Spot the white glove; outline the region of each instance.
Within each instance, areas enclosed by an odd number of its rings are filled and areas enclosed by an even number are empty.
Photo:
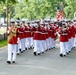
[[[7,33],[10,34],[10,30],[8,30]]]

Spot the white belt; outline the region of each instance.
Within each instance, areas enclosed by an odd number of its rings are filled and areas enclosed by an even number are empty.
[[[24,32],[20,32],[18,33],[22,33]]]
[[[67,34],[60,34],[63,35],[69,35]]]
[[[29,31],[24,31],[27,32],[31,32]]]
[[[40,33],[43,34],[47,34],[45,33]]]
[[[40,32],[34,32],[37,33],[42,33]]]

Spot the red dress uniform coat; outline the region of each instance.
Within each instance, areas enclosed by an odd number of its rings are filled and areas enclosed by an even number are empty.
[[[42,33],[41,35],[42,31],[42,28],[40,27],[39,26],[37,31],[35,31],[33,39],[36,40],[42,40]]]
[[[17,35],[18,33],[17,37],[21,39],[24,38],[24,33],[23,35],[24,32],[22,27],[18,27],[20,28],[17,28],[17,33],[18,31]]]
[[[31,37],[31,30],[29,26],[25,26],[25,38],[27,38]]]
[[[9,27],[7,31],[8,38],[8,44],[17,44],[17,29],[15,28]],[[9,30],[10,32],[9,34],[8,32]]]
[[[31,32],[31,36],[33,37],[36,30],[36,28],[34,27],[32,27]]]
[[[73,39],[75,36],[75,28],[73,24],[72,27],[72,33],[73,31],[72,35],[73,33]]]
[[[66,30],[63,32],[61,28],[58,32],[59,32],[60,36],[59,40],[61,41],[59,42],[68,42],[68,30]]]
[[[44,27],[42,27],[42,34],[41,32],[42,36],[42,40],[46,40],[46,31]]]

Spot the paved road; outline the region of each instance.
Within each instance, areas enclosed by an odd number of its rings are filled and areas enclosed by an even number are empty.
[[[39,56],[35,56],[32,54],[32,50],[29,50],[23,53],[18,56],[17,55],[17,60],[15,64],[12,64],[10,65],[6,63],[7,57],[7,47],[6,47],[2,49],[0,49],[0,75],[76,75],[76,52],[75,48],[70,54],[70,55],[65,56],[67,57],[60,57],[59,54],[59,44],[57,44],[55,49],[49,51],[44,53],[45,54],[43,54]]]

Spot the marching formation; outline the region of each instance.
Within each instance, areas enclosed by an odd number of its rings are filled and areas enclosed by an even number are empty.
[[[44,52],[52,49],[55,48],[56,42],[55,44],[56,39],[59,39],[60,45],[60,55],[61,57],[65,56],[70,53],[73,48],[76,47],[76,36],[75,38],[76,30],[76,19],[70,20],[62,20],[61,22],[57,22],[50,19],[43,19],[45,20],[41,20],[27,21],[27,22],[24,20],[18,21],[20,20],[12,20],[10,21],[11,25],[8,28],[6,32],[6,33],[8,37],[8,56],[7,63],[10,64],[12,63],[10,62],[15,63],[16,61],[16,55],[20,55],[18,54],[22,53],[27,50],[33,49],[33,53],[35,56],[44,53]]]

